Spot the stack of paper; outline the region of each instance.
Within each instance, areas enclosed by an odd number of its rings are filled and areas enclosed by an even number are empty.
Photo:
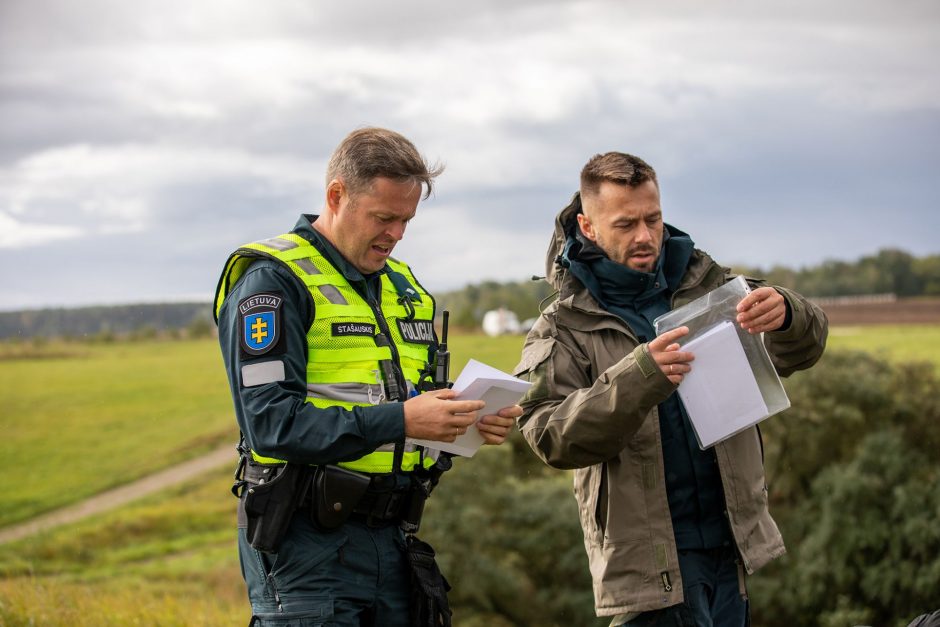
[[[684,377],[677,390],[692,423],[701,447],[706,448],[768,417],[768,410],[733,323],[725,320],[700,336],[684,344],[681,350],[694,353],[695,359],[691,363],[691,371]]]
[[[458,400],[482,400],[486,403],[485,407],[477,412],[478,419],[486,415],[496,414],[499,410],[517,404],[531,384],[475,360],[471,359],[451,387],[457,394]],[[465,434],[457,437],[456,441],[452,443],[407,438],[408,442],[439,450],[464,456],[471,457],[485,441],[474,424]]]

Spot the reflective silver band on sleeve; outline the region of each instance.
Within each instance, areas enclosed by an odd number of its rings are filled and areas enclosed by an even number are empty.
[[[253,387],[285,380],[286,379],[284,362],[280,360],[243,365],[241,369],[242,387]]]

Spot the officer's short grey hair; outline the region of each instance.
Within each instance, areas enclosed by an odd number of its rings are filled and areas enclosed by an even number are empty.
[[[335,179],[341,179],[351,197],[368,191],[374,179],[381,177],[390,179],[400,183],[411,181],[425,187],[424,200],[432,194],[433,181],[445,168],[440,162],[430,165],[418,151],[412,142],[397,132],[377,127],[366,127],[354,131],[344,138],[334,151],[327,167],[326,184]]]

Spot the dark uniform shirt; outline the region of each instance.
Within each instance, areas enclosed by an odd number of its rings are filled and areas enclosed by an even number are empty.
[[[219,340],[235,404],[237,421],[249,447],[260,455],[304,464],[322,464],[353,460],[372,452],[380,445],[404,440],[404,412],[401,402],[345,409],[340,407],[318,408],[306,401],[307,332],[315,316],[314,304],[309,292],[294,273],[280,262],[264,259],[252,263],[227,296],[219,313]],[[241,347],[240,334],[239,304],[259,294],[274,294],[282,297],[279,325],[270,350],[261,355],[250,355]],[[311,226],[318,216],[302,215],[292,231],[309,241],[334,265],[367,301],[377,302],[380,291],[380,273],[365,276],[347,261],[326,238]],[[249,388],[244,385],[242,369],[257,364],[264,364],[264,382],[257,384],[249,377]],[[278,362],[283,364],[283,375]]]

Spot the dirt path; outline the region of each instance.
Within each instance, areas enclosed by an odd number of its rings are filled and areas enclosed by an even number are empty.
[[[0,529],[0,544],[15,541],[54,527],[74,522],[89,516],[110,510],[165,488],[185,481],[226,464],[234,466],[236,459],[236,453],[232,445],[226,445],[199,458],[176,465],[169,469],[143,478],[134,482],[102,493],[75,504],[47,513],[28,521]]]

